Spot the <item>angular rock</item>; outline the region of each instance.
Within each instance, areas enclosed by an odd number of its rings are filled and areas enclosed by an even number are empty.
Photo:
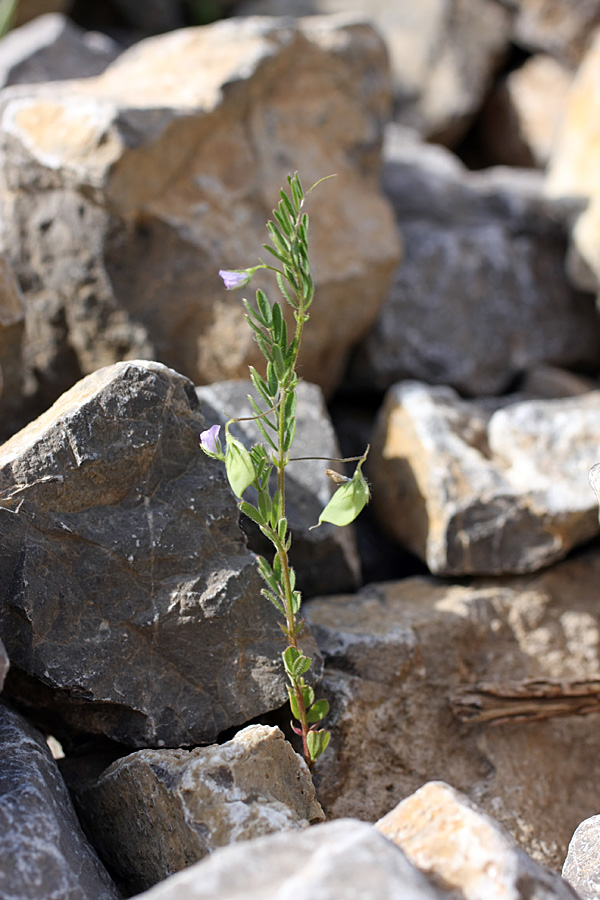
[[[485,152],[485,160],[488,165],[501,165],[544,168],[548,163],[562,123],[569,90],[573,80],[572,71],[551,57],[543,54],[538,54],[527,59],[523,65],[509,73],[493,90],[482,111],[478,127],[479,141]]]
[[[307,766],[277,728],[255,725],[247,727],[225,744],[191,750],[141,750],[115,762],[78,799],[78,808],[94,839],[96,847],[108,868],[131,895],[142,891],[210,854],[220,847],[279,831],[304,828],[324,819]]]
[[[375,824],[376,829],[399,847],[413,864],[433,882],[467,900],[490,900],[510,897],[516,900],[529,900],[533,897],[543,897],[549,900],[576,900],[577,895],[559,875],[544,868],[529,858],[527,854],[517,847],[506,831],[467,798],[443,782],[429,782]]]
[[[66,16],[60,13],[48,13],[8,33],[0,42],[0,87],[16,84],[54,81],[73,78],[89,77],[99,75],[122,52],[117,44],[105,35],[98,32],[86,32],[72,23]]]
[[[13,271],[5,256],[0,254],[0,441],[6,439],[14,430],[15,423],[20,417],[23,400],[23,375],[22,348],[25,320],[23,297]]]
[[[366,823],[347,820],[322,824],[303,831],[268,836],[216,851],[213,856],[175,875],[140,896],[140,900],[219,900],[242,897],[246,900],[286,900],[292,896],[317,897],[321,900],[350,900],[400,897],[404,900],[442,900],[446,895],[429,884],[425,877],[412,866],[401,851]]]
[[[67,790],[43,737],[18,714],[0,701],[0,753],[2,760],[0,771],[0,896],[15,900],[30,900],[43,897],[49,900],[118,900],[119,894],[81,830]]]
[[[384,530],[426,562],[431,572],[441,575],[498,574],[535,571],[565,556],[571,549],[598,534],[597,504],[587,482],[587,472],[597,456],[597,424],[600,413],[600,391],[554,400],[521,400],[509,397],[499,400],[495,410],[475,401],[462,401],[452,389],[407,382],[394,386],[387,394],[375,431],[369,471],[373,484],[373,505]]]
[[[447,384],[468,395],[504,393],[522,370],[542,362],[563,366],[596,367],[600,345],[600,331],[592,297],[574,292],[563,269],[572,205],[544,197],[542,173],[493,169],[483,173],[468,173],[455,158],[390,127],[387,132],[383,186],[394,205],[405,248],[403,260],[396,272],[394,284],[377,322],[357,353],[352,376],[363,387],[384,389],[402,378],[415,378],[432,383]]]
[[[303,597],[357,588],[360,580],[360,563],[352,526],[341,528],[326,523],[314,530],[309,529],[318,522],[319,515],[332,495],[332,484],[324,473],[327,462],[320,459],[309,459],[291,463],[286,470],[286,512],[293,538],[291,557]],[[297,424],[292,457],[340,457],[341,453],[319,386],[300,381],[298,388]],[[249,380],[216,383],[196,389],[207,419],[225,424],[229,417],[253,415],[246,395],[256,393]],[[249,519],[244,518],[244,530],[248,533],[250,549],[271,558],[273,551],[272,546]],[[243,421],[231,427],[231,433],[249,447],[263,439],[253,421]],[[330,468],[338,464],[330,462]]]
[[[2,690],[7,672],[8,672],[10,663],[4,646],[0,639],[0,691]]]
[[[86,377],[41,417],[4,444],[0,451],[0,631],[12,663],[10,692],[39,713],[49,705],[64,727],[110,737],[131,747],[192,745],[215,740],[220,731],[281,705],[286,699],[280,661],[282,641],[275,610],[259,596],[261,585],[253,554],[248,551],[239,529],[236,503],[220,466],[200,452],[198,436],[206,425],[192,383],[159,363],[123,362]]]
[[[516,9],[514,21],[513,41],[528,49],[545,52],[572,66],[576,66],[581,60],[589,43],[590,38],[600,23],[600,2],[596,0],[574,3],[569,0],[509,0]]]
[[[372,21],[386,40],[390,58],[395,99],[395,119],[405,125],[416,128],[423,135],[451,145],[456,144],[464,134],[479,108],[495,72],[507,51],[511,25],[511,14],[499,4],[485,0],[433,0],[416,4],[406,0],[347,0],[342,4],[335,0],[248,0],[237,7],[236,15],[298,15],[329,14],[343,10],[364,16]]]
[[[600,892],[600,862],[598,854],[598,848],[600,824],[600,815],[595,815],[585,820],[577,827],[569,845],[568,852],[562,870],[563,877],[576,891],[581,900],[595,900]]]
[[[298,170],[306,186],[335,171],[338,175],[310,195],[312,258],[317,293],[301,358],[304,374],[330,392],[340,380],[349,352],[375,320],[400,253],[391,210],[378,185],[382,124],[388,114],[391,96],[384,44],[370,25],[325,16],[301,25],[274,19],[225,20],[206,27],[184,29],[136,44],[97,78],[6,91],[0,113],[3,182],[0,188],[5,248],[24,287],[28,328],[37,338],[26,345],[27,368],[54,398],[83,374],[125,358],[154,358],[174,367],[198,383],[247,376],[247,363],[260,364],[261,356],[244,319],[240,297],[225,291],[217,270],[254,264],[268,235],[264,225],[290,172]],[[255,287],[272,287],[272,275],[263,272]]]
[[[597,753],[597,715],[577,716],[526,723],[515,721],[502,725],[469,724],[454,717],[450,703],[460,689],[481,681],[499,683],[529,678],[564,679],[597,679],[600,668],[600,617],[597,600],[600,575],[600,554],[597,549],[535,575],[476,580],[468,585],[447,583],[431,578],[414,578],[368,586],[355,595],[314,598],[306,606],[307,617],[325,659],[325,677],[319,688],[332,703],[326,726],[333,732],[330,746],[314,767],[318,797],[328,818],[354,816],[374,822],[426,782],[441,779],[463,793],[503,826],[522,848],[541,864],[560,870],[572,833],[581,820],[600,809],[600,760]]]

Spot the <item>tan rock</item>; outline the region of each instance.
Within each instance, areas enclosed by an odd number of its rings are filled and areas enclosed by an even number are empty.
[[[574,832],[562,870],[562,875],[577,892],[578,896],[584,900],[594,900],[598,895],[600,887],[600,865],[597,851],[600,822],[600,816],[595,815],[582,822]]]
[[[483,110],[478,131],[489,164],[500,165],[545,167],[549,160],[562,120],[573,75],[572,71],[550,56],[539,54],[529,58],[521,67],[513,71],[496,86]]]
[[[513,40],[531,50],[543,51],[571,65],[578,65],[588,45],[590,37],[600,24],[600,3],[596,0],[574,3],[569,0],[511,0],[511,5],[516,7]]]
[[[245,320],[239,296],[224,291],[217,270],[254,264],[267,237],[264,226],[288,173],[298,170],[306,187],[327,174],[338,173],[310,197],[313,264],[317,293],[301,359],[304,373],[328,392],[339,382],[349,351],[373,321],[383,301],[400,249],[391,211],[377,184],[382,123],[388,114],[391,96],[385,47],[370,25],[333,17],[297,24],[276,19],[225,20],[202,28],[185,29],[141,42],[126,52],[99,77],[7,93],[2,119],[4,129],[6,240],[8,256],[30,287],[25,296],[29,318],[37,319],[40,298],[56,303],[74,359],[64,375],[62,390],[79,375],[124,358],[157,358],[201,383],[247,375],[247,365],[261,360]],[[65,348],[56,351],[52,367],[36,351],[30,347],[29,368],[44,375],[67,357]],[[256,278],[256,287],[272,283]]]
[[[531,576],[476,580],[467,585],[444,582],[431,578],[412,578],[366,586],[359,594],[314,598],[306,607],[311,629],[325,658],[325,679],[321,686],[333,706],[327,722],[333,733],[330,747],[314,767],[318,797],[328,817],[354,816],[374,822],[428,781],[441,779],[463,793],[497,821],[538,862],[560,870],[574,827],[600,808],[600,760],[597,753],[597,716],[592,715],[525,723],[512,722],[502,725],[469,724],[454,718],[450,702],[458,690],[479,681],[504,682],[532,677],[563,679],[597,678],[600,671],[600,618],[597,599],[600,574],[600,554],[596,550]]]
[[[119,878],[130,894],[140,892],[224,846],[279,831],[304,828],[324,819],[306,764],[294,751],[278,728],[255,725],[245,728],[224,744],[191,750],[141,750],[115,762],[79,798],[79,807],[84,820],[94,835],[96,846],[106,864]]]
[[[375,824],[376,829],[402,849],[410,861],[433,882],[467,900],[528,900],[533,896],[570,900],[577,900],[574,891],[556,873],[548,871],[528,857],[499,825],[464,796],[443,782],[429,782]]]
[[[587,473],[598,453],[597,419],[600,412],[600,391],[554,400],[522,400],[505,398],[496,402],[496,410],[478,402],[461,400],[451,388],[434,388],[415,382],[404,382],[390,389],[378,418],[369,465],[375,511],[384,530],[426,562],[432,572],[445,575],[492,574],[534,571],[565,556],[570,549],[598,534],[597,505],[587,482]]]
[[[22,405],[23,376],[22,345],[25,321],[23,297],[11,266],[4,254],[0,256],[0,440],[9,436],[14,429],[20,406]]]

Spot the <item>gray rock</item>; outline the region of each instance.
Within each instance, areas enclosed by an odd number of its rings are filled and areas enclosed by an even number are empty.
[[[570,842],[567,855],[562,870],[562,875],[572,886],[582,900],[595,900],[600,894],[600,858],[598,850],[600,827],[600,815],[595,815],[582,822],[576,829]]]
[[[577,900],[577,895],[559,875],[540,866],[519,849],[506,831],[467,798],[443,782],[429,782],[375,824],[376,829],[397,845],[414,865],[435,883],[443,885],[446,890],[466,900],[491,900],[495,898],[561,900]]]
[[[351,816],[374,822],[428,781],[441,779],[463,793],[501,825],[536,862],[560,871],[575,826],[600,808],[600,761],[597,751],[597,715],[584,715],[538,721],[491,724],[461,722],[452,712],[453,699],[468,686],[481,681],[503,683],[530,678],[565,680],[597,679],[600,668],[600,617],[597,600],[600,575],[600,554],[597,549],[532,576],[472,580],[469,584],[454,584],[432,578],[411,578],[369,586],[357,594],[315,598],[307,605],[307,618],[325,659],[325,675],[319,689],[332,703],[327,725],[332,734],[330,748],[317,762],[314,771],[318,797],[328,818]]]
[[[0,896],[17,900],[118,900],[119,894],[85,837],[78,822],[67,790],[43,737],[18,714],[0,701],[0,752],[2,759],[0,770]]]
[[[373,505],[381,525],[393,537],[425,561],[433,573],[447,575],[519,573],[537,570],[565,556],[571,549],[598,534],[597,506],[586,475],[597,454],[597,423],[600,412],[600,391],[554,400],[522,400],[509,396],[497,401],[495,410],[480,402],[461,400],[452,389],[405,381],[389,390],[376,426],[368,470],[373,483]]]
[[[385,297],[401,249],[391,210],[378,185],[382,124],[389,112],[391,93],[384,43],[370,25],[345,18],[324,17],[302,24],[274,19],[224,20],[209,26],[184,29],[137,43],[97,78],[9,89],[3,93],[0,131],[2,242],[24,288],[28,338],[24,350],[25,366],[36,389],[50,402],[82,375],[122,359],[157,358],[199,383],[248,376],[248,363],[260,364],[259,351],[244,320],[240,295],[225,291],[217,270],[255,264],[268,236],[264,225],[290,172],[298,170],[306,188],[327,174],[338,173],[308,198],[316,295],[300,361],[307,376],[329,392],[340,382],[350,351],[371,326]],[[277,294],[272,273],[257,273],[256,285]]]
[[[212,853],[218,848],[279,831],[304,828],[324,819],[307,766],[277,728],[255,725],[241,731],[225,744],[191,750],[142,750],[117,761],[78,797],[78,809],[94,838],[95,846],[108,867],[131,894],[138,893]]]
[[[513,40],[529,50],[541,50],[565,62],[575,68],[582,58],[592,36],[600,23],[600,2],[596,0],[587,0],[581,3],[573,3],[568,0],[510,0],[515,9]]]
[[[5,648],[1,640],[0,641],[0,691],[2,690],[7,672],[8,672],[10,664]]]
[[[89,77],[99,75],[121,52],[117,44],[105,35],[98,32],[87,32],[77,26],[61,13],[47,13],[9,32],[0,42],[0,87],[11,85]]]
[[[362,386],[384,388],[405,377],[437,384],[448,384],[468,395],[504,393],[521,371],[542,362],[563,366],[596,366],[600,345],[600,331],[592,297],[573,291],[565,272],[568,224],[574,208],[566,202],[544,198],[542,174],[532,171],[491,170],[485,173],[467,173],[454,159],[437,148],[431,149],[397,130],[388,129],[383,185],[396,210],[398,226],[404,240],[404,258],[396,273],[394,285],[375,326],[362,345],[353,368],[353,378]]]
[[[317,825],[300,833],[272,835],[218,851],[209,859],[196,864],[139,896],[141,900],[230,900],[237,897],[247,900],[287,900],[291,897],[317,897],[321,900],[389,900],[400,897],[404,900],[441,900],[446,895],[432,886],[407,860],[400,850],[368,824],[354,821],[339,821]]]
[[[137,0],[112,0],[112,4],[130,24],[143,32],[151,34],[168,31],[184,26],[182,4],[176,0],[145,0],[141,4]]]
[[[298,585],[305,597],[357,588],[360,578],[360,564],[352,526],[340,528],[326,523],[315,530],[308,530],[317,523],[320,513],[331,497],[333,486],[323,471],[325,467],[335,468],[336,463],[313,459],[291,463],[287,468],[286,511],[293,538],[291,557],[298,579]],[[298,388],[297,424],[292,456],[305,457],[340,457],[340,450],[319,386],[300,381]],[[230,381],[197,388],[197,393],[209,418],[208,407],[215,411],[211,421],[225,423],[229,417],[253,415],[246,396],[255,392],[250,381]],[[250,520],[244,520],[244,528],[249,536],[249,546],[256,552],[271,557],[274,549]],[[264,441],[254,422],[248,421],[231,426],[231,433],[249,447],[257,441]]]
[[[0,441],[5,439],[15,430],[15,426],[22,417],[23,393],[23,372],[22,349],[25,321],[25,313],[22,294],[14,273],[6,257],[0,254]]]
[[[49,704],[69,728],[102,734],[133,747],[190,745],[213,741],[221,731],[285,703],[280,657],[283,644],[275,610],[259,596],[261,584],[253,555],[246,547],[238,525],[236,504],[221,468],[199,450],[199,433],[206,425],[192,383],[159,363],[123,362],[87,377],[61,398],[55,406],[2,446],[0,453],[0,531],[3,537],[0,555],[0,631],[13,665],[11,691],[37,710]],[[306,649],[310,656],[315,647],[307,636]]]

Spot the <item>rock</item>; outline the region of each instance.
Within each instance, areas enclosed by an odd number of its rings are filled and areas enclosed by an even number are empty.
[[[600,344],[598,322],[592,297],[574,292],[563,269],[572,204],[543,197],[544,177],[535,171],[493,169],[482,173],[467,173],[455,158],[392,128],[387,133],[383,185],[396,210],[398,226],[404,241],[404,256],[388,298],[373,329],[361,345],[352,369],[353,382],[362,387],[384,389],[405,377],[449,385],[468,395],[505,393],[521,371],[542,362],[565,367],[596,367]]]
[[[373,486],[373,506],[383,528],[425,561],[432,572],[439,575],[498,574],[534,571],[564,557],[571,549],[598,534],[597,505],[587,482],[587,472],[597,456],[597,419],[600,412],[600,391],[554,400],[524,400],[508,397],[498,401],[495,411],[476,401],[462,401],[452,389],[409,382],[396,385],[388,392],[375,431],[369,471]]]
[[[551,57],[543,54],[536,54],[525,61],[521,67],[512,71],[497,84],[483,108],[478,127],[479,140],[485,153],[485,160],[488,165],[502,165],[522,167],[534,166],[544,168],[549,162],[554,144],[558,134],[566,106],[568,93],[573,79],[572,71]]]
[[[294,751],[278,728],[255,725],[241,731],[225,744],[191,750],[141,750],[115,762],[79,799],[78,807],[104,862],[128,891],[128,896],[142,891],[210,854],[220,847],[279,831],[303,828],[324,819],[306,764]]]
[[[0,691],[2,690],[4,683],[5,678],[10,666],[9,660],[4,646],[0,639]]]
[[[14,27],[19,27],[36,18],[49,13],[67,13],[72,4],[72,0],[19,0],[14,15]]]
[[[598,897],[600,890],[600,867],[597,849],[600,823],[600,815],[595,815],[585,820],[577,827],[569,845],[567,856],[562,871],[562,875],[572,886],[582,900],[594,900]]]
[[[22,417],[23,391],[23,379],[22,346],[25,318],[22,294],[12,269],[5,256],[0,254],[0,441],[8,437],[14,431],[15,423]]]
[[[317,897],[321,900],[346,900],[400,897],[404,900],[442,900],[446,895],[431,886],[394,845],[366,823],[351,821],[339,821],[317,825],[305,831],[272,835],[216,851],[213,856],[173,876],[140,896],[140,900],[217,900],[242,896],[246,900],[285,900],[291,896]]]
[[[331,745],[314,768],[318,797],[328,818],[352,816],[374,822],[428,781],[442,780],[465,794],[508,831],[520,847],[541,864],[560,870],[572,833],[581,820],[600,809],[600,760],[597,753],[597,717],[593,715],[524,723],[516,721],[501,725],[469,724],[454,717],[450,702],[460,689],[479,681],[499,683],[529,678],[595,679],[600,668],[600,617],[597,600],[600,571],[600,554],[597,548],[536,575],[475,580],[467,584],[454,584],[426,577],[369,585],[357,594],[314,598],[306,605],[307,618],[325,659],[325,675],[319,689],[332,703],[326,723],[332,734]]]
[[[533,399],[553,399],[583,395],[597,388],[597,381],[591,378],[573,373],[556,367],[541,364],[524,373],[519,386],[520,391],[525,395],[529,395]]]
[[[180,28],[184,25],[184,21],[182,4],[176,0],[146,0],[141,4],[135,0],[112,0],[112,5],[128,22],[132,26],[147,34],[156,34]]]
[[[25,345],[26,371],[34,373],[47,403],[83,374],[126,358],[157,358],[199,383],[248,376],[248,363],[260,364],[261,356],[244,319],[240,297],[225,291],[217,270],[254,264],[268,235],[264,226],[290,171],[299,170],[305,186],[334,171],[338,175],[315,190],[309,201],[316,294],[301,360],[304,374],[329,392],[339,383],[349,353],[377,316],[399,256],[399,242],[390,208],[378,186],[382,122],[388,115],[391,96],[384,44],[369,25],[325,16],[301,25],[276,19],[225,20],[206,27],[185,29],[137,43],[97,78],[6,91],[0,112],[4,181],[0,188],[4,245],[24,288],[28,332],[36,337]],[[257,288],[272,285],[265,272],[256,281]]]
[[[0,553],[0,631],[12,663],[10,693],[39,715],[49,706],[62,729],[101,734],[132,747],[176,747],[214,741],[221,731],[284,704],[285,692],[280,655],[283,645],[275,610],[259,596],[261,585],[253,554],[247,550],[239,527],[236,503],[220,466],[199,451],[199,433],[206,425],[192,383],[157,362],[119,362],[84,379],[44,414],[0,448],[0,532],[3,538]],[[64,735],[52,726],[50,730],[61,742]],[[312,657],[314,648],[307,636],[306,649]]]
[[[118,900],[119,894],[82,832],[66,788],[43,737],[19,715],[4,704],[0,703],[0,751],[3,761],[0,774],[0,895],[15,900],[31,900],[35,898],[82,900]]]
[[[53,81],[99,75],[119,55],[120,49],[114,41],[99,32],[86,32],[72,23],[66,16],[60,13],[47,13],[8,33],[0,42],[0,87],[16,84]]]
[[[600,24],[600,2],[596,0],[588,0],[582,3],[573,3],[568,0],[509,0],[516,9],[514,24],[513,41],[529,50],[543,51],[573,66],[578,64],[585,52],[591,36]]]
[[[536,897],[576,900],[576,894],[561,877],[536,863],[517,847],[506,831],[467,798],[443,782],[430,782],[402,802],[375,825],[376,829],[399,847],[413,864],[433,882],[467,900],[490,900],[509,897],[515,900],[527,900]]]
[[[352,526],[341,528],[327,524],[311,531],[331,495],[333,486],[323,472],[328,463],[320,458],[295,462],[287,468],[286,511],[293,538],[291,557],[298,579],[298,584],[304,596],[356,589],[360,580],[360,563]],[[341,453],[319,386],[300,381],[298,388],[297,426],[292,455],[300,457],[340,457]],[[196,388],[207,419],[224,424],[231,417],[253,415],[247,399],[248,393],[256,394],[249,380],[224,382]],[[272,546],[249,519],[244,517],[244,530],[248,533],[250,549],[270,558],[273,552]],[[231,433],[249,447],[263,439],[253,421],[244,421],[232,426]]]
[[[386,0],[306,0],[248,0],[237,7],[237,15],[309,15],[351,11],[369,18],[386,40],[390,58],[395,98],[395,118],[404,125],[416,128],[424,136],[452,145],[456,144],[464,134],[481,104],[495,71],[499,66],[508,48],[511,25],[511,14],[499,4],[485,0],[437,0],[416,4],[403,0],[391,3]]]

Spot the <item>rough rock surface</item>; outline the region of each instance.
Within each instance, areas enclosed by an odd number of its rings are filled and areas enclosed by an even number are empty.
[[[514,21],[513,41],[530,50],[541,50],[575,67],[579,63],[588,45],[591,36],[600,24],[600,2],[596,0],[586,0],[574,3],[569,0],[509,0],[516,9]]]
[[[332,494],[332,484],[324,473],[324,467],[336,467],[336,463],[312,459],[292,463],[287,467],[286,507],[287,517],[293,536],[291,559],[304,597],[356,588],[360,580],[360,564],[352,526],[340,528],[326,523],[311,531]],[[319,386],[300,381],[297,393],[298,403],[296,415],[297,424],[292,456],[303,457],[341,457],[340,449]],[[253,414],[246,397],[249,393],[256,395],[251,382],[242,380],[216,383],[196,389],[207,418],[211,418],[208,407],[214,410],[213,422],[225,423],[230,415],[244,417]],[[244,519],[244,530],[249,534],[249,547],[256,552],[271,557],[273,549],[250,520]],[[231,427],[231,433],[249,447],[258,440],[264,441],[253,421],[243,421]]]
[[[49,13],[7,33],[0,42],[0,86],[87,77],[99,75],[122,52],[117,44],[105,35],[98,32],[87,32],[74,25],[65,15],[58,13]]]
[[[355,360],[354,377],[362,386],[384,388],[405,377],[451,386],[468,395],[504,393],[521,371],[542,362],[563,366],[595,366],[599,355],[600,333],[593,298],[573,291],[564,270],[571,205],[544,197],[542,173],[494,168],[484,173],[468,173],[451,154],[416,141],[415,136],[391,127],[386,131],[384,187],[394,205],[405,249],[390,295]]]
[[[0,642],[0,691],[2,690],[7,672],[8,672],[10,663],[4,646],[1,640]]]
[[[0,441],[9,436],[14,430],[15,421],[19,418],[22,404],[23,378],[21,354],[25,320],[23,298],[13,271],[5,256],[0,255]]]
[[[464,796],[443,782],[429,782],[375,824],[376,829],[399,847],[413,864],[431,880],[467,900],[499,900],[503,898],[526,900],[536,897],[576,900],[576,894],[562,878],[531,860],[493,819],[480,810]]]
[[[256,725],[245,728],[224,744],[191,750],[141,750],[114,763],[78,799],[78,807],[104,863],[131,895],[138,893],[210,854],[218,848],[278,831],[303,828],[324,819],[307,766],[286,740],[279,728]]]
[[[577,827],[569,845],[567,856],[562,869],[562,875],[572,886],[582,900],[596,900],[600,893],[600,861],[598,853],[598,847],[600,828],[600,815],[595,815],[585,820]]]
[[[527,59],[523,65],[512,71],[497,84],[484,106],[478,125],[478,135],[485,150],[486,164],[525,167],[534,166],[544,168],[549,162],[555,142],[559,134],[573,77],[572,71],[548,55],[537,54]]]
[[[0,156],[4,175],[0,187],[3,244],[24,287],[28,328],[25,361],[47,403],[83,374],[125,358],[152,358],[172,366],[198,383],[247,376],[248,362],[260,364],[259,351],[245,322],[239,296],[225,291],[217,270],[254,264],[268,236],[264,226],[288,173],[298,170],[306,188],[327,174],[338,173],[310,196],[312,259],[317,294],[301,360],[305,375],[329,392],[339,383],[349,352],[372,324],[384,299],[399,255],[399,242],[391,210],[378,185],[382,124],[388,113],[391,95],[384,44],[369,24],[318,16],[304,24],[266,18],[232,19],[147,39],[124,53],[100,77],[63,84],[12,88],[3,95]],[[255,286],[271,285],[264,271]]]
[[[599,391],[553,400],[522,400],[509,396],[497,401],[496,410],[482,402],[461,400],[452,389],[405,381],[391,388],[382,407],[374,435],[369,471],[373,484],[373,506],[381,524],[389,534],[425,561],[432,572],[440,575],[498,574],[534,571],[564,557],[571,549],[598,534],[598,506],[588,482],[588,472],[598,455]]]
[[[318,0],[250,0],[238,6],[237,13],[241,15],[299,15],[326,14],[351,11],[369,18],[386,40],[390,58],[394,91],[396,120],[419,131],[423,135],[451,145],[460,140],[479,107],[495,71],[501,63],[507,50],[511,25],[511,14],[499,4],[485,0],[431,0],[415,3],[409,0]]]
[[[355,595],[311,599],[305,611],[325,659],[325,676],[320,688],[333,705],[327,724],[332,730],[331,745],[315,766],[317,795],[328,817],[354,816],[374,822],[428,781],[441,779],[464,793],[503,826],[526,852],[543,865],[560,870],[573,831],[584,817],[594,815],[600,806],[600,762],[597,752],[597,718],[592,715],[525,723],[486,725],[463,723],[453,715],[450,701],[460,689],[481,681],[501,683],[528,678],[595,679],[600,671],[600,618],[597,599],[600,574],[600,555],[597,550],[559,564],[538,575],[473,581],[469,586],[444,583],[432,578],[414,578],[370,586]]]
[[[238,525],[236,503],[221,469],[200,451],[197,438],[206,425],[192,383],[159,363],[123,362],[87,377],[59,400],[57,404],[0,448],[0,632],[12,662],[12,694],[38,711],[46,705],[72,728],[104,735],[133,747],[190,745],[213,741],[219,732],[283,704],[285,697],[280,661],[281,637],[275,610],[259,596],[261,586],[253,555],[247,549]],[[307,653],[314,649],[307,638]]]
[[[0,701],[0,754],[2,761],[0,768],[0,896],[14,900],[95,900],[118,900],[119,894],[83,834],[65,786],[43,737],[18,714]]]
[[[397,897],[407,900],[443,900],[444,894],[431,886],[424,876],[411,865],[401,851],[369,825],[353,821],[340,821],[317,825],[300,833],[271,835],[217,851],[213,856],[175,875],[138,897],[142,900],[232,900],[287,900],[291,897],[317,897],[321,900],[380,900]]]

